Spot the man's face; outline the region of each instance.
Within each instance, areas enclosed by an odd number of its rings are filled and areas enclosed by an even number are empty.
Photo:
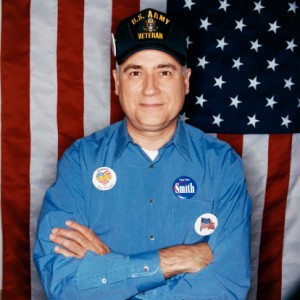
[[[130,133],[130,128],[140,131],[156,131],[172,129],[176,128],[177,117],[183,105],[185,96],[189,91],[189,79],[191,72],[190,68],[183,72],[183,68],[176,59],[164,52],[156,50],[142,50],[130,56],[120,67],[119,73],[115,69],[113,73],[115,81],[115,92],[119,97],[121,106],[127,118],[127,126]]]

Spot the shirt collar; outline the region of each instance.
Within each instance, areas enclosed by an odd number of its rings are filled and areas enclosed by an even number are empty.
[[[133,142],[131,138],[128,133],[126,126],[126,118],[125,118],[120,122],[120,126],[118,128],[116,139],[116,146],[115,155],[115,159],[117,159],[120,157],[128,143]]]
[[[184,123],[179,119],[178,120],[177,127],[175,132],[172,138],[165,146],[166,147],[172,144],[174,144],[176,148],[183,157],[187,160],[191,162],[192,161],[190,153],[188,144],[188,140],[186,131],[184,127]],[[115,155],[115,159],[118,159],[120,157],[124,150],[130,142],[133,143],[133,141],[129,135],[126,126],[126,117],[120,122],[120,126],[118,128],[116,139],[117,147],[116,145]]]
[[[184,126],[184,122],[179,119],[178,120],[177,127],[172,139],[170,141],[168,144],[169,144],[173,143],[181,155],[187,160],[191,162],[192,161],[190,153],[189,148],[188,140],[186,131]]]

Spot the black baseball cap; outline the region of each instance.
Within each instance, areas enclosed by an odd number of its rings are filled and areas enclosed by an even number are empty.
[[[112,35],[113,51],[116,60],[118,64],[122,64],[130,55],[141,50],[150,49],[160,50],[169,54],[179,61],[183,65],[185,65],[187,56],[186,39],[183,26],[177,21],[169,17],[165,13],[149,8],[137,13],[125,19],[120,22],[114,35]]]

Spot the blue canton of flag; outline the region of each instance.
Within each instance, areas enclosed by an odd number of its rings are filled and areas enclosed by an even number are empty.
[[[201,220],[200,231],[204,229],[213,229],[215,228],[214,224],[211,220],[210,218],[201,218]]]
[[[278,0],[274,1],[224,0],[197,1],[185,0],[173,1],[168,0],[168,12],[183,22],[188,36],[187,41],[189,57],[188,64],[192,69],[191,88],[181,115],[183,120],[209,133],[293,133],[300,132],[300,26],[299,7],[295,1]]]

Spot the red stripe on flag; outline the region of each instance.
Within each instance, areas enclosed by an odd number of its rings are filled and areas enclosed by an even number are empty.
[[[270,135],[269,142],[268,159],[268,174],[262,225],[258,275],[258,280],[257,299],[281,299],[282,267],[282,260],[283,244],[285,221],[285,213],[289,182],[292,141],[292,135],[281,135]]]
[[[242,156],[243,148],[243,135],[235,134],[218,134],[217,137],[222,140],[230,144],[237,153],[241,156]]]
[[[112,3],[112,32],[114,33],[119,23],[122,19],[135,13],[140,9],[140,0],[134,0],[126,2],[114,0]],[[111,75],[111,104],[110,123],[114,123],[122,119],[124,115],[120,106],[118,98],[115,94],[115,87],[113,79]],[[115,69],[115,59],[111,53],[111,70]]]
[[[2,46],[1,53],[2,95],[2,168],[1,175],[2,187],[1,192],[3,243],[3,288],[2,299],[30,299],[31,295],[30,286],[30,258],[29,225],[30,189],[29,182],[30,148],[30,123],[29,112],[30,102],[29,98],[30,68],[29,57],[30,41],[29,37],[30,29],[30,0],[2,0]]]
[[[84,106],[83,71],[83,32],[84,10],[84,0],[58,1],[58,26],[57,49],[57,66],[58,88],[57,94],[58,100],[57,114],[58,130],[58,155],[60,157],[65,149],[76,139],[83,136],[84,132],[83,126]]]

